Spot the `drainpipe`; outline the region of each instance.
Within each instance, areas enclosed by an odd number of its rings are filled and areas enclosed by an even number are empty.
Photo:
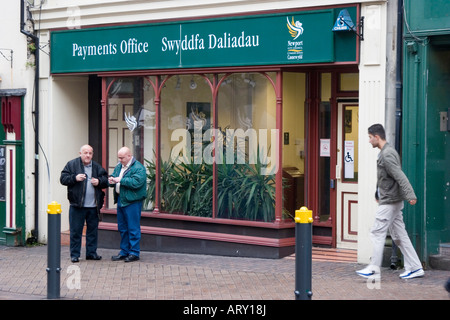
[[[396,150],[400,153],[401,147],[401,137],[400,139],[401,132],[402,110],[402,52],[403,45],[402,47],[403,39],[402,35],[403,17],[403,0],[398,0],[397,17],[397,23],[396,52],[396,112],[395,145]]]
[[[403,17],[403,0],[397,0],[397,23],[396,46],[396,80],[395,84],[396,88],[396,109],[395,114],[396,118],[395,123],[395,147],[398,153],[401,154],[401,133],[402,111],[402,59],[403,45],[402,47],[403,39],[402,33]],[[397,246],[392,239],[392,244],[391,261],[390,268],[396,270],[398,262],[397,250]]]
[[[24,19],[25,9],[24,0],[21,0],[20,15],[20,32],[33,40],[36,49],[35,52],[35,77],[34,82],[35,90],[34,88],[35,108],[34,114],[35,122],[35,170],[34,174],[35,178],[35,203],[34,201],[35,209],[35,222],[34,233],[32,230],[32,235],[38,242],[39,228],[39,37],[25,30],[25,23]]]

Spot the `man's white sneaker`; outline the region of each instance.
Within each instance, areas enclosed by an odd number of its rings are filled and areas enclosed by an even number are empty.
[[[369,265],[366,268],[359,270],[356,271],[357,274],[362,277],[368,279],[368,278],[373,279],[379,279],[380,277],[380,270],[378,267]]]
[[[413,271],[411,271],[407,270],[398,276],[401,278],[404,279],[410,279],[418,277],[422,277],[425,274],[423,269],[421,268],[418,269]]]

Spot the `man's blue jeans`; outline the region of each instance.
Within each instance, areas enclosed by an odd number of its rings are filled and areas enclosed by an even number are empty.
[[[139,257],[140,253],[140,240],[141,236],[140,225],[141,210],[142,206],[142,201],[138,201],[124,207],[121,206],[120,195],[117,204],[117,214],[118,230],[121,236],[120,247],[121,250],[119,254],[123,256],[128,256],[130,253],[138,257]]]

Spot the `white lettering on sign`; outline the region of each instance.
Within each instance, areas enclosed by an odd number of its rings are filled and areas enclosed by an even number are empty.
[[[245,35],[243,30],[239,36],[233,36],[229,33],[225,33],[219,37],[213,34],[209,34],[209,49],[220,48],[231,48],[254,47],[259,47],[259,35]]]
[[[148,52],[148,43],[146,42],[138,42],[136,38],[131,38],[127,40],[129,41],[123,40],[121,41],[120,48],[122,54],[139,53]]]
[[[181,50],[185,51],[190,50],[201,50],[205,49],[204,43],[204,39],[200,38],[198,34],[189,36],[185,35],[183,39],[170,40],[166,37],[162,38],[162,52],[169,51],[175,51],[177,56]]]
[[[73,52],[72,56],[76,56],[81,57],[85,60],[87,56],[105,55],[109,55],[111,54],[113,55],[117,53],[117,48],[116,44],[108,43],[110,44],[101,45],[97,45],[81,46],[76,43],[72,43],[72,52]]]
[[[119,47],[121,54],[134,54],[149,53],[149,42],[140,42],[135,38],[129,38],[129,39],[121,41],[119,46],[114,43],[94,45],[80,45],[76,43],[72,43],[72,57],[80,57],[84,60],[90,56],[115,55],[119,52],[118,49]]]
[[[213,34],[209,34],[206,39],[201,38],[199,34],[186,35],[180,39],[168,39],[167,37],[163,37],[161,41],[162,46],[160,51],[164,52],[168,51],[173,52],[177,55],[182,51],[199,50],[203,50],[207,47],[209,49],[241,48],[258,47],[260,43],[259,40],[259,35],[248,35],[243,31],[238,35],[233,35],[230,33],[225,32],[219,35]],[[208,46],[204,46],[206,42]]]
[[[205,50],[206,48],[210,50],[215,49],[240,48],[259,47],[260,43],[259,35],[248,35],[244,31],[236,35],[226,32],[219,35],[213,34],[209,34],[206,38],[202,38],[199,34],[184,35],[179,39],[170,39],[165,36],[161,38],[161,52],[173,52],[177,55],[182,51]],[[150,43],[141,41],[131,36],[129,39],[124,39],[116,43],[84,45],[76,43],[72,43],[72,56],[81,58],[85,61],[87,57],[93,56],[112,55],[121,54],[125,55],[136,54],[145,54],[150,52]]]

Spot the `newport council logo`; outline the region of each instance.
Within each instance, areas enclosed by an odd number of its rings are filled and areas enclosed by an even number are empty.
[[[293,16],[291,22],[288,17],[286,17],[287,21],[287,28],[289,32],[292,39],[287,41],[287,60],[299,60],[303,59],[303,40],[298,39],[300,35],[302,35],[304,31],[302,24],[299,20],[295,21]]]

